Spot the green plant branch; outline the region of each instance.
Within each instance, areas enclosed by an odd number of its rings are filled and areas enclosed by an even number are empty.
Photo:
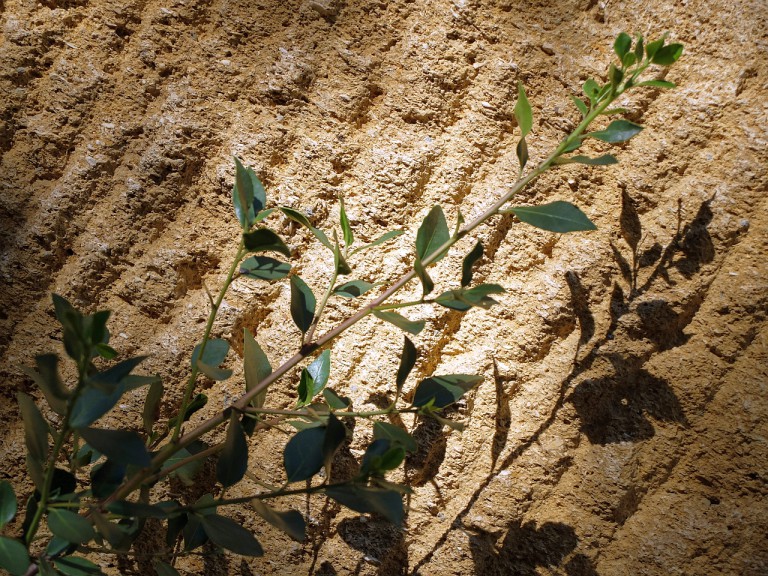
[[[219,292],[215,302],[211,299],[211,309],[208,318],[197,358],[202,359],[209,338],[212,331],[215,320],[222,302],[230,286],[233,281],[239,265],[243,258],[248,253],[241,238],[237,253],[231,265],[223,285]],[[184,416],[189,406],[194,391],[199,369],[195,362],[193,363],[190,376],[187,382],[177,420],[175,424],[171,438],[170,445],[174,445],[177,439],[179,438],[184,421]]]
[[[227,421],[231,409],[248,413],[251,400],[307,358],[328,345],[348,329],[377,309],[392,309],[416,304],[408,303],[385,305],[386,301],[417,277],[417,272],[413,268],[401,276],[379,296],[366,304],[351,316],[313,341],[307,338],[300,351],[287,360],[256,386],[243,395],[228,408],[207,419],[192,430],[179,437],[180,424],[176,429],[173,440],[159,451],[152,460],[150,467],[132,477],[109,497],[104,500],[104,504],[124,498],[144,483],[148,477],[178,450],[187,446]],[[426,268],[452,247],[456,242],[499,213],[503,206],[546,171],[557,165],[556,161],[577,141],[584,137],[584,132],[597,117],[607,110],[609,105],[625,91],[627,83],[612,86],[590,105],[586,115],[576,128],[564,138],[551,154],[534,169],[520,179],[506,192],[477,217],[462,227],[445,242],[421,260],[421,264]],[[230,283],[235,264],[220,294],[217,304],[210,316],[206,331],[206,339],[210,332],[218,305]],[[649,66],[651,62],[644,62],[631,73],[632,82]],[[191,377],[185,400],[190,396],[195,381]],[[332,281],[321,307],[325,305],[333,285]]]

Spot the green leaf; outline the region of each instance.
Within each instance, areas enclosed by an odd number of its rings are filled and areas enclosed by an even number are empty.
[[[194,478],[204,464],[203,460],[193,460],[174,470],[173,474],[186,486],[190,486],[194,485]],[[202,442],[199,444],[194,443],[190,446],[193,450],[182,448],[165,461],[165,467],[168,468],[200,451],[206,447]]]
[[[159,415],[160,403],[164,392],[164,388],[161,382],[158,381],[151,384],[147,393],[142,413],[142,420],[145,432],[151,436],[154,423],[156,422]]]
[[[341,504],[355,511],[362,513],[379,513],[395,525],[401,525],[404,517],[404,510],[401,495],[395,491],[378,488],[363,486],[356,484],[331,485],[324,489],[324,493]]]
[[[361,469],[361,474],[365,476],[383,476],[385,472],[398,468],[405,458],[405,449],[399,444],[395,445],[386,438],[376,439],[370,444],[362,458]]]
[[[426,296],[434,290],[434,283],[421,262],[417,255],[414,261],[414,269],[422,284],[423,290],[423,296]]]
[[[635,57],[637,62],[639,62],[643,59],[644,51],[644,41],[642,35],[637,35],[636,42],[634,51]]]
[[[590,78],[583,84],[583,90],[585,94],[592,103],[595,102],[600,91],[600,87],[594,79]]]
[[[657,52],[663,45],[666,39],[663,36],[661,39],[654,41],[648,43],[646,47],[646,57],[652,61],[654,57]]]
[[[47,556],[52,559],[58,556],[64,555],[68,551],[70,554],[76,550],[77,546],[57,536],[52,536],[47,545],[45,551]],[[51,570],[56,574],[57,574],[51,566]]]
[[[334,456],[339,447],[343,444],[346,439],[346,428],[333,413],[329,414],[328,423],[326,427],[324,441],[322,450],[323,454],[323,464],[327,472],[329,478],[331,474],[331,464]]]
[[[574,97],[576,96],[571,96],[571,98],[574,103],[579,111],[584,118],[589,112],[589,107],[579,98]]]
[[[628,52],[622,59],[622,67],[626,69],[629,68],[635,64],[637,60],[637,58],[633,52]]]
[[[520,171],[522,172],[529,159],[528,147],[525,138],[521,138],[516,148],[516,153],[519,161],[520,167]]]
[[[18,503],[13,488],[9,482],[4,480],[0,482],[0,530],[3,527],[15,517],[18,507]]]
[[[277,234],[268,228],[260,228],[247,233],[243,233],[243,240],[245,248],[252,252],[272,251],[281,253],[288,257],[291,255],[289,248]]]
[[[36,370],[25,367],[21,368],[24,373],[34,380],[43,392],[50,407],[57,413],[61,415],[65,415],[67,406],[66,404],[69,392],[62,382],[58,372],[58,364],[59,358],[54,354],[46,354],[35,357]]]
[[[282,262],[267,256],[256,256],[246,259],[241,265],[240,270],[240,274],[250,278],[269,281],[283,278],[287,276],[291,268],[290,264]]]
[[[28,473],[38,491],[42,491],[44,489],[45,477],[45,473],[43,465],[43,462],[36,459],[28,452],[25,459]]]
[[[229,344],[226,340],[220,339],[209,339],[206,344],[202,357],[199,357],[202,344],[198,344],[194,349],[192,354],[191,363],[193,368],[199,360],[206,364],[213,366],[217,366],[224,361],[230,348]]]
[[[315,394],[319,393],[324,388],[328,381],[330,373],[331,355],[330,350],[325,350],[306,368],[314,382],[315,390]]]
[[[521,139],[524,139],[531,131],[533,123],[532,110],[523,85],[520,81],[518,84],[518,99],[514,109],[514,113],[521,130]]]
[[[6,570],[13,576],[24,576],[31,564],[31,561],[26,547],[18,540],[0,536],[0,567]]]
[[[306,524],[302,515],[297,510],[278,511],[268,506],[258,499],[252,499],[251,504],[255,511],[265,520],[277,528],[288,534],[292,539],[303,542],[306,538]]]
[[[374,310],[373,313],[377,318],[384,320],[411,334],[416,335],[422,331],[425,326],[425,321],[412,321],[395,312],[388,311]]]
[[[444,408],[456,402],[468,391],[483,381],[483,377],[478,375],[456,374],[435,376],[422,380],[419,384],[414,394],[413,405],[417,407],[421,407],[431,403],[435,408]]]
[[[676,62],[681,56],[683,52],[683,45],[676,43],[661,47],[656,51],[652,58],[652,63],[664,66],[670,65]]]
[[[57,508],[48,510],[48,526],[53,534],[71,543],[81,544],[89,541],[95,537],[95,533],[92,525],[87,519],[71,511]]]
[[[608,76],[610,80],[612,86],[618,87],[622,80],[624,75],[623,70],[617,67],[613,63],[609,67]]]
[[[463,260],[462,267],[461,285],[464,286],[471,284],[473,275],[473,266],[483,255],[483,245],[479,240]]]
[[[248,328],[244,328],[244,346],[243,351],[246,392],[253,390],[265,379],[273,372],[267,356],[261,348],[251,333]],[[251,405],[256,408],[263,407],[266,397],[267,390],[265,389],[254,397],[251,401]]]
[[[121,526],[108,520],[103,514],[96,510],[91,510],[91,517],[98,532],[113,548],[122,548],[122,547],[128,536]]]
[[[648,81],[644,81],[637,84],[637,86],[644,86],[660,88],[665,89],[672,89],[676,87],[675,83],[663,80],[650,80]]]
[[[17,392],[17,400],[19,404],[24,426],[25,440],[26,447],[29,455],[38,462],[43,463],[47,460],[49,447],[48,444],[48,437],[49,427],[32,398],[22,392]]]
[[[216,514],[205,515],[201,520],[202,525],[207,535],[212,542],[218,546],[240,555],[247,556],[263,556],[263,549],[252,533],[229,518]]]
[[[286,471],[288,483],[306,480],[315,475],[323,466],[324,461],[323,454],[323,448],[325,440],[325,427],[314,427],[300,431],[291,438],[284,448],[284,466]]]
[[[56,567],[60,573],[66,576],[83,576],[104,575],[99,566],[84,558],[72,556],[66,557],[54,560]]]
[[[187,521],[183,528],[183,535],[185,547],[187,551],[196,549],[206,543],[209,539],[202,524],[202,517],[195,514],[189,513],[187,516]]]
[[[290,309],[293,320],[302,333],[306,333],[312,324],[314,317],[316,302],[314,295],[309,287],[297,274],[290,277],[291,295],[291,300]]]
[[[297,406],[300,407],[309,404],[315,396],[321,392],[327,383],[330,372],[330,350],[324,350],[308,367],[302,371],[298,391],[298,399]]]
[[[114,390],[116,386],[120,385],[135,367],[148,357],[146,356],[140,356],[125,360],[102,372],[97,372],[88,376],[87,383],[90,386],[94,386],[101,389],[106,392],[110,392]]]
[[[198,360],[197,365],[198,369],[209,378],[216,381],[223,381],[228,379],[232,375],[233,371],[230,369],[225,369],[210,365]]]
[[[578,163],[597,166],[601,166],[617,164],[618,160],[613,155],[608,154],[595,158],[591,158],[583,155],[579,155],[567,158],[561,158],[555,161],[558,164]]]
[[[236,179],[233,191],[233,198],[234,210],[243,230],[248,230],[253,222],[254,215],[253,206],[253,193],[251,181],[247,174],[246,169],[241,163],[239,159],[235,157],[236,169]]]
[[[271,208],[260,211],[257,215],[254,220],[254,223],[260,222],[276,211],[277,211],[277,208]]]
[[[572,141],[564,148],[563,153],[567,153],[572,152],[576,150],[581,146],[582,142],[581,138],[576,138],[576,139]]]
[[[396,383],[397,395],[398,397],[407,378],[414,366],[417,359],[418,353],[416,348],[409,338],[404,337],[404,344],[396,378]]]
[[[312,225],[306,215],[299,211],[285,206],[279,208],[288,218],[308,228],[319,241],[330,250],[333,251],[333,246],[325,233]]]
[[[590,221],[582,211],[572,204],[562,201],[557,201],[537,207],[515,207],[508,210],[513,213],[523,222],[544,230],[559,233],[593,230],[597,227]]]
[[[445,216],[439,205],[435,205],[430,211],[422,223],[417,233],[416,244],[416,251],[418,258],[422,261],[434,255],[440,247],[450,239],[450,235]],[[431,258],[431,263],[438,262],[445,254],[440,254],[435,257]]]
[[[376,285],[374,284],[360,280],[354,280],[333,288],[333,293],[339,296],[350,299],[358,297],[368,291]]]
[[[153,566],[158,576],[180,576],[179,572],[172,566],[158,559],[153,559]]]
[[[56,316],[63,329],[63,339],[66,351],[69,356],[77,362],[83,359],[90,359],[90,352],[88,345],[84,340],[83,331],[83,315],[78,311],[64,298],[57,294],[52,294],[52,298]]]
[[[105,498],[112,494],[122,483],[125,477],[126,471],[126,465],[107,459],[106,461],[93,467],[90,474],[91,484],[91,491],[96,498]]]
[[[472,288],[465,288],[458,290],[446,291],[436,298],[435,302],[443,306],[461,311],[465,311],[472,307],[480,307],[484,309],[488,309],[499,302],[490,297],[491,294],[500,294],[505,292],[504,288],[497,284],[481,284]]]
[[[398,426],[384,422],[374,422],[373,435],[374,439],[387,439],[394,445],[400,445],[407,451],[412,453],[417,451],[417,445],[415,439],[406,431]]]
[[[621,62],[625,55],[629,52],[631,45],[632,41],[630,36],[622,31],[617,37],[615,41],[613,46],[614,50],[618,57]]]
[[[218,365],[224,361],[229,351],[229,344],[226,340],[220,339],[209,339],[207,342],[201,358],[199,358],[202,344],[198,344],[193,351],[192,358],[193,366],[196,363],[197,368],[204,374],[213,380],[220,381],[228,379],[232,375],[232,370],[218,368]]]
[[[394,230],[386,233],[376,239],[370,243],[352,250],[349,254],[353,254],[366,249],[382,244],[404,233],[402,230]]]
[[[589,133],[585,136],[595,138],[604,142],[613,143],[623,142],[628,140],[642,131],[643,127],[627,120],[616,120],[608,124],[610,125],[603,130]]]
[[[342,253],[335,229],[333,232],[334,244],[333,250],[334,258],[334,267],[337,274],[342,275],[350,274],[352,270],[346,261]]]
[[[244,476],[247,470],[248,458],[248,448],[243,428],[236,412],[232,411],[225,441],[224,446],[219,456],[216,469],[216,477],[218,481],[225,488],[232,486],[241,480]]]
[[[338,394],[330,388],[325,388],[323,391],[323,396],[329,407],[335,410],[341,410],[345,409],[351,405],[351,400],[347,397],[343,397]]]
[[[151,459],[144,443],[140,436],[134,432],[122,430],[83,428],[78,432],[92,447],[112,460],[119,463],[137,466],[143,468],[149,466]]]
[[[346,247],[349,248],[353,244],[354,240],[354,236],[346,213],[343,196],[339,198],[340,204],[340,223],[342,230],[344,242]]]
[[[109,411],[115,406],[125,392],[124,385],[118,385],[113,391],[107,392],[97,388],[87,387],[80,392],[72,408],[69,421],[70,426],[77,429],[87,427]]]

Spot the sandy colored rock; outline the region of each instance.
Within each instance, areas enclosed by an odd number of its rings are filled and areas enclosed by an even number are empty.
[[[459,245],[431,274],[441,289],[456,288],[461,258],[479,238],[487,248],[475,278],[507,287],[500,306],[463,315],[428,306],[407,313],[429,323],[414,341],[422,354],[405,392],[431,373],[483,373],[486,381],[450,415],[468,425],[462,435],[409,421],[424,449],[392,478],[414,482],[404,531],[314,499],[309,505],[309,541],[296,544],[245,508],[226,512],[255,532],[267,551],[262,559],[217,556],[185,558],[178,566],[187,574],[476,575],[768,574],[768,204],[766,4],[760,1],[555,2],[394,0],[390,2],[198,0],[5,0],[0,2],[0,287],[0,339],[3,429],[2,472],[24,500],[30,493],[15,392],[34,389],[19,367],[60,346],[49,294],[59,292],[83,310],[111,309],[112,343],[123,356],[150,354],[144,370],[161,375],[168,391],[161,413],[168,418],[181,397],[190,355],[208,312],[207,290],[217,290],[237,249],[238,227],[230,209],[234,154],[253,167],[267,185],[269,202],[303,210],[325,231],[338,225],[338,198],[343,194],[356,237],[365,242],[395,227],[407,232],[367,257],[353,258],[354,277],[374,282],[395,279],[411,262],[416,226],[437,202],[451,220],[477,215],[517,178],[515,103],[518,81],[524,82],[534,109],[530,162],[540,161],[578,120],[571,100],[587,77],[604,73],[617,32],[669,35],[686,46],[684,57],[665,75],[678,89],[636,91],[625,101],[629,118],[646,126],[642,134],[613,150],[621,164],[604,168],[568,166],[548,174],[520,196],[521,204],[565,200],[579,204],[599,228],[594,233],[556,236],[498,218]],[[227,297],[213,332],[231,341],[234,378],[205,388],[211,413],[242,393],[242,327],[251,329],[275,366],[296,352],[300,335],[288,318],[288,283],[237,282]],[[340,337],[333,350],[331,385],[361,408],[373,408],[393,391],[402,334],[368,318]],[[270,223],[294,249],[293,267],[318,294],[332,271],[327,251],[289,221],[275,215]],[[250,451],[260,480],[281,483],[283,435],[262,434]],[[137,390],[104,419],[104,425],[139,427],[143,395]],[[108,574],[152,573],[150,561],[94,556]],[[274,407],[293,406],[296,371],[269,392]],[[319,330],[329,329],[356,309],[356,302],[333,300]],[[167,496],[195,499],[214,485],[170,486]],[[368,434],[362,424],[346,458],[351,468]],[[138,549],[156,551],[163,534],[156,526]],[[307,511],[304,499],[280,503]],[[414,282],[402,298],[421,294]],[[246,480],[242,493],[259,488]]]

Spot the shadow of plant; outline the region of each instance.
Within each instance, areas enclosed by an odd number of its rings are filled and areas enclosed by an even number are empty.
[[[523,523],[516,521],[509,526],[502,542],[498,547],[495,543],[500,533],[481,532],[470,537],[470,548],[474,564],[474,573],[489,576],[499,575],[532,576],[539,574],[538,568],[562,568],[568,576],[587,576],[596,574],[591,561],[581,554],[570,555],[577,547],[578,539],[573,528],[562,523],[546,522],[537,528],[534,522]]]

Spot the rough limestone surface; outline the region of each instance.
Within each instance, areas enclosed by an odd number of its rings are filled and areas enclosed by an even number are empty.
[[[281,501],[308,514],[309,538],[299,544],[262,522],[247,506],[223,512],[254,531],[266,550],[263,559],[210,554],[180,560],[182,574],[347,575],[768,575],[768,70],[767,11],[764,0],[523,1],[519,0],[0,0],[0,286],[1,478],[11,480],[23,501],[34,490],[25,473],[23,432],[15,392],[39,394],[19,369],[39,354],[61,348],[49,293],[57,291],[83,310],[111,309],[112,344],[124,356],[149,354],[144,370],[162,376],[167,392],[161,415],[172,417],[209,307],[206,290],[216,292],[237,249],[238,228],[230,207],[235,155],[254,168],[268,187],[269,202],[303,210],[325,231],[338,226],[338,198],[343,195],[356,236],[364,242],[396,227],[407,232],[392,242],[350,259],[355,278],[376,282],[395,279],[412,263],[415,229],[432,206],[440,203],[450,220],[475,216],[517,179],[515,102],[518,81],[525,84],[536,117],[529,143],[531,162],[541,161],[578,118],[571,102],[586,78],[605,73],[615,35],[622,31],[684,42],[685,56],[666,74],[677,90],[640,89],[627,99],[628,118],[646,127],[640,135],[612,149],[621,163],[610,167],[567,166],[549,173],[517,198],[522,205],[566,199],[579,205],[598,226],[597,232],[555,236],[498,216],[463,242],[431,272],[440,289],[456,288],[461,258],[479,238],[487,248],[475,277],[505,286],[499,307],[460,314],[429,306],[405,312],[428,325],[414,340],[421,356],[404,392],[430,373],[479,373],[486,378],[449,416],[467,424],[462,434],[403,418],[420,441],[420,452],[391,478],[413,483],[404,531],[317,499]],[[289,284],[238,280],[225,301],[213,335],[230,340],[232,380],[200,386],[211,400],[192,425],[242,393],[242,327],[254,333],[275,367],[298,350],[300,334],[289,319]],[[331,386],[365,410],[385,405],[392,392],[403,334],[369,317],[345,333],[333,346]],[[329,253],[304,231],[276,214],[268,221],[292,246],[294,269],[320,294],[332,271]],[[249,454],[254,478],[280,484],[284,435],[273,431],[254,437]],[[151,524],[133,559],[91,554],[108,574],[152,574],[149,555],[163,544],[161,526]],[[141,428],[142,390],[129,395],[99,425]],[[191,489],[174,483],[158,496],[192,500],[215,487],[211,468]],[[270,390],[271,406],[292,408],[298,372],[293,371]],[[320,333],[342,321],[360,304],[334,299],[321,323]],[[358,457],[371,432],[361,423],[346,458]],[[249,480],[231,495],[255,493],[260,487]],[[421,288],[412,282],[401,297],[418,298]],[[19,535],[18,520],[5,533]]]

